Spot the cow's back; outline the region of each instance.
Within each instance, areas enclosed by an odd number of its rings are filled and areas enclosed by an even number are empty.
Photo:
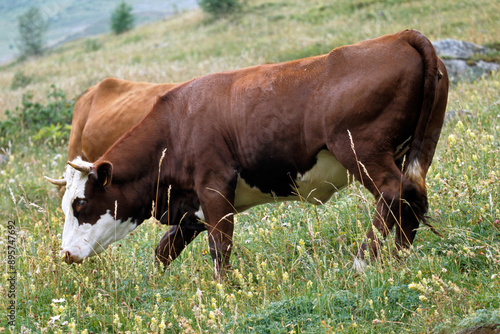
[[[78,156],[88,161],[94,161],[98,158],[120,137],[143,119],[155,103],[157,98],[176,85],[174,84],[157,84],[127,81],[114,78],[106,78],[96,85],[89,88],[85,93],[80,96],[75,104],[72,123],[72,127],[68,149],[68,160],[72,160]]]

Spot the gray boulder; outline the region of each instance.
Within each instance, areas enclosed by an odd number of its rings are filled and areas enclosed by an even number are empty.
[[[455,81],[463,79],[475,79],[483,75],[500,69],[500,65],[492,62],[487,62],[480,60],[475,62],[470,59],[474,56],[491,52],[488,48],[474,43],[450,39],[447,39],[439,41],[433,42],[434,47],[438,56],[442,58],[447,69],[448,75],[451,79]]]
[[[469,42],[451,39],[444,39],[446,40],[437,41],[432,43],[438,55],[443,58],[460,59],[467,59],[471,58],[475,54],[484,54],[487,52],[487,48],[483,46]]]

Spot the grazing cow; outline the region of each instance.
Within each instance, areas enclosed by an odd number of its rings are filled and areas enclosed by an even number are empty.
[[[73,113],[72,126],[68,148],[68,160],[71,161],[77,158],[90,162],[94,162],[110,148],[113,143],[134,126],[138,124],[151,109],[156,102],[158,98],[177,85],[172,83],[158,84],[128,81],[114,78],[107,78],[86,90],[76,101]],[[184,213],[183,208],[187,207],[182,196],[176,196],[176,201],[171,201],[172,214],[169,218],[169,222],[179,222]],[[67,178],[60,180],[45,178],[55,185],[66,185]],[[174,235],[176,230],[175,225],[166,233]],[[200,219],[193,214],[190,219]]]
[[[258,204],[302,198],[313,204],[324,203],[348,182],[348,172],[362,183],[378,200],[373,226],[384,236],[396,225],[395,242],[398,248],[410,246],[428,208],[425,180],[441,130],[447,102],[448,80],[446,69],[427,38],[415,30],[406,31],[334,49],[328,54],[280,64],[269,64],[204,76],[182,84],[161,97],[148,115],[131,131],[122,137],[101,157],[93,163],[75,160],[67,165],[67,188],[62,205],[66,217],[62,249],[67,263],[78,262],[101,251],[114,241],[123,237],[150,216],[153,201],[155,208],[154,215],[163,223],[170,224],[169,199],[183,202],[183,215],[173,233],[167,233],[156,248],[156,258],[168,266],[200,230],[208,230],[209,247],[217,279],[223,274],[232,249],[233,215]],[[368,241],[357,252],[361,261],[368,246],[376,256],[380,244],[371,226],[366,237]]]

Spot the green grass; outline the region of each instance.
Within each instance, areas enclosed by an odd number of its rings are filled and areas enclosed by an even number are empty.
[[[460,115],[446,121],[435,158],[427,179],[432,224],[444,235],[443,240],[422,226],[413,248],[398,261],[391,256],[393,242],[389,238],[384,244],[380,259],[371,262],[367,272],[358,275],[352,268],[353,255],[363,237],[374,212],[373,199],[359,184],[352,184],[324,206],[318,207],[293,203],[259,206],[237,216],[230,275],[223,284],[214,281],[206,234],[198,238],[166,272],[159,271],[152,263],[154,248],[167,228],[151,221],[145,223],[125,239],[112,245],[106,252],[79,265],[67,266],[59,256],[63,219],[58,191],[43,179],[43,175],[56,177],[62,173],[66,159],[66,135],[47,142],[34,140],[30,133],[3,139],[8,162],[1,165],[0,232],[1,285],[0,290],[0,332],[9,332],[6,319],[8,266],[6,252],[7,220],[16,220],[17,315],[15,332],[68,332],[265,333],[452,333],[461,329],[500,321],[500,222],[500,161],[500,73],[476,81],[457,83],[450,90],[449,107]],[[201,74],[271,61],[287,60],[323,52],[335,46],[410,27],[419,29],[434,39],[452,37],[492,44],[498,42],[498,3],[486,1],[480,7],[472,3],[417,1],[340,1],[328,6],[319,2],[249,1],[243,13],[232,19],[208,21],[198,12],[188,13],[159,24],[134,30],[122,37],[101,36],[98,48],[89,52],[86,40],[69,44],[45,58],[2,67],[0,77],[3,104],[13,111],[21,102],[21,96],[29,89],[34,91],[36,101],[45,102],[52,83],[74,97],[105,74],[129,79],[161,82],[185,80]],[[37,81],[24,88],[9,90],[11,77],[19,70],[30,76],[36,70]]]

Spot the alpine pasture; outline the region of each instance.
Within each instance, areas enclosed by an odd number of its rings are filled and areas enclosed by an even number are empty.
[[[450,37],[499,48],[500,4],[493,0],[475,2],[447,1],[405,1],[339,0],[331,4],[321,1],[270,1],[248,0],[240,12],[216,20],[195,9],[156,23],[138,27],[120,36],[102,35],[71,42],[48,51],[44,56],[0,66],[0,120],[6,132],[0,139],[2,162],[0,166],[0,262],[1,270],[0,303],[0,332],[39,333],[453,333],[464,329],[500,325],[500,73],[451,83],[448,105],[449,112],[427,180],[429,203],[429,222],[443,235],[443,239],[422,224],[412,248],[395,259],[392,237],[383,244],[380,258],[371,262],[363,274],[353,270],[354,255],[373,217],[376,202],[358,183],[352,183],[323,206],[316,207],[298,202],[259,206],[237,216],[230,275],[224,282],[215,282],[206,234],[193,242],[165,272],[153,263],[154,247],[168,228],[152,220],[144,223],[128,237],[110,246],[105,252],[78,265],[65,265],[59,254],[64,217],[57,189],[42,178],[61,176],[65,165],[69,128],[61,115],[70,113],[72,101],[88,87],[109,76],[135,81],[180,82],[205,74],[264,63],[285,61],[326,53],[333,48],[409,28],[417,29],[433,41]],[[14,328],[9,326],[10,301],[16,301]],[[11,88],[14,77],[29,77],[21,87]],[[38,120],[33,113],[43,109],[48,119]],[[15,261],[7,251],[15,247]],[[498,50],[488,56],[498,60]]]

